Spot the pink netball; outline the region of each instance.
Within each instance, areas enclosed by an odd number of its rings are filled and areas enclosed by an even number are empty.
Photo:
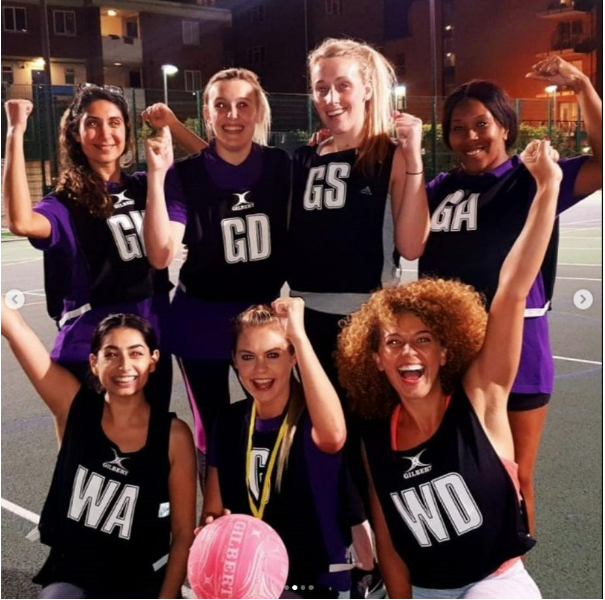
[[[196,597],[201,599],[210,598],[279,598],[285,586],[288,574],[288,557],[286,549],[279,535],[267,524],[261,520],[247,515],[235,514],[224,516],[205,526],[195,539],[189,554],[188,565],[188,578]]]

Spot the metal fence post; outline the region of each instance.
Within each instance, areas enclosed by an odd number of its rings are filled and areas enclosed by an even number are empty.
[[[519,99],[515,99],[514,106],[515,113],[517,118],[517,121],[520,122],[521,106],[521,100]]]
[[[40,165],[42,184],[42,192],[45,196],[47,192],[46,185],[46,171],[43,138],[43,128],[41,120],[42,118],[42,110],[35,110],[33,113],[35,117],[35,124],[38,141],[38,146]],[[38,85],[32,84],[32,96],[34,99],[34,105],[37,107],[41,107],[40,96],[40,86]]]
[[[202,113],[202,102],[200,90],[196,90],[195,94],[196,96],[196,119],[197,117],[196,133],[201,137],[203,136]]]
[[[307,129],[310,136],[313,132],[313,109],[312,100],[310,95],[308,95],[307,98]]]
[[[48,85],[50,107],[51,109],[51,125],[50,129],[51,133],[49,140],[49,147],[51,155],[51,173],[54,180],[58,177],[58,164],[57,141],[58,137],[56,107],[56,99],[53,93],[52,85]]]
[[[437,172],[437,96],[433,96],[432,103],[431,126],[431,151],[432,155],[431,160],[431,172],[430,176],[431,178],[435,176]]]
[[[575,139],[576,153],[580,154],[581,152],[582,125],[582,120],[581,109],[578,103],[577,108],[577,121],[576,126]]]
[[[548,103],[547,109],[548,115],[548,136],[551,140],[552,138],[553,132],[552,111],[552,101],[550,97],[549,97],[547,101]]]
[[[136,99],[135,88],[131,88],[132,102],[132,112],[133,110],[132,119],[133,129],[135,160],[135,168],[137,171],[141,169],[139,158],[139,142],[138,135],[137,116]]]

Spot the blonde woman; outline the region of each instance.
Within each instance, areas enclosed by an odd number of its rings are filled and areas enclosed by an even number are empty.
[[[278,296],[284,280],[283,260],[291,175],[290,159],[284,151],[265,146],[271,121],[269,105],[256,75],[245,69],[227,69],[215,74],[209,81],[204,92],[204,116],[211,143],[203,152],[177,163],[171,168],[173,160],[170,133],[167,125],[148,144],[148,203],[144,227],[144,237],[150,263],[158,268],[169,266],[183,241],[187,244],[188,254],[180,272],[178,288],[171,307],[167,344],[178,358],[185,380],[194,416],[202,479],[206,436],[220,407],[229,403],[228,375],[232,345],[232,320],[252,303],[266,303]],[[156,116],[157,109],[149,111],[150,122],[164,124]]]
[[[204,497],[202,521],[221,515],[225,509],[261,518],[275,528],[285,543],[290,559],[288,586],[300,597],[335,598],[349,590],[350,578],[346,556],[349,528],[342,518],[343,502],[341,482],[344,476],[341,450],[347,437],[344,416],[337,394],[321,366],[305,333],[303,321],[304,302],[297,298],[281,298],[269,306],[253,306],[237,317],[233,360],[241,381],[253,400],[233,404],[218,417],[208,456],[209,471]],[[295,367],[300,371],[300,381],[294,377]]]
[[[288,279],[293,295],[305,298],[307,331],[321,362],[334,382],[336,378],[332,355],[335,349],[339,321],[369,298],[371,292],[380,287],[384,261],[383,231],[388,195],[396,222],[395,234],[406,257],[412,259],[420,253],[426,233],[407,225],[419,222],[428,215],[426,204],[419,195],[424,193],[421,161],[412,162],[416,154],[410,150],[420,145],[421,121],[409,115],[394,113],[393,92],[396,80],[393,68],[381,54],[368,45],[350,40],[327,39],[308,56],[308,65],[314,106],[331,136],[318,146],[298,148],[294,156],[293,199],[290,232]],[[394,125],[397,136],[397,145],[390,137]],[[405,187],[405,197],[414,198],[408,203],[402,203]]]

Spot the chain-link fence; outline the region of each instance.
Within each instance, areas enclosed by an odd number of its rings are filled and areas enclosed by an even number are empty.
[[[73,98],[74,86],[18,85],[2,85],[2,104],[10,98],[29,98],[34,104],[34,111],[29,121],[25,139],[25,153],[30,187],[33,200],[39,199],[52,188],[52,183],[58,172],[58,156],[57,141],[60,118]],[[552,98],[539,99],[514,99],[514,107],[521,123],[519,139],[515,149],[520,150],[533,138],[549,137],[563,156],[581,154],[587,143],[580,112],[576,104],[567,103],[565,112]],[[290,151],[307,142],[311,134],[321,126],[309,96],[302,94],[275,94],[268,94],[272,112],[272,130],[270,144]],[[443,103],[442,97],[413,97],[407,96],[403,104],[404,110],[421,118],[424,123],[424,142],[427,177],[455,166],[454,158],[443,142],[440,122]],[[164,90],[127,88],[123,91],[131,113],[135,141],[133,152],[132,169],[145,169],[144,139],[148,131],[140,116],[145,107],[164,100]],[[168,103],[179,119],[198,134],[204,136],[202,91],[192,92],[169,90]],[[2,126],[2,159],[5,151],[6,119],[3,115]],[[573,115],[572,119],[558,120],[556,114]],[[176,156],[183,156],[183,149],[175,148]]]

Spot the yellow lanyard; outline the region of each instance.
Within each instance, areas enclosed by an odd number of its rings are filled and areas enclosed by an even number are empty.
[[[268,501],[271,484],[271,479],[272,473],[277,457],[280,445],[284,437],[286,429],[286,418],[284,418],[279,430],[275,444],[271,452],[267,469],[264,478],[258,508],[256,505],[250,491],[250,467],[252,448],[252,441],[255,428],[256,410],[253,402],[250,420],[248,440],[246,455],[246,482],[248,493],[249,505],[252,512],[253,516],[262,520],[265,509]]]

